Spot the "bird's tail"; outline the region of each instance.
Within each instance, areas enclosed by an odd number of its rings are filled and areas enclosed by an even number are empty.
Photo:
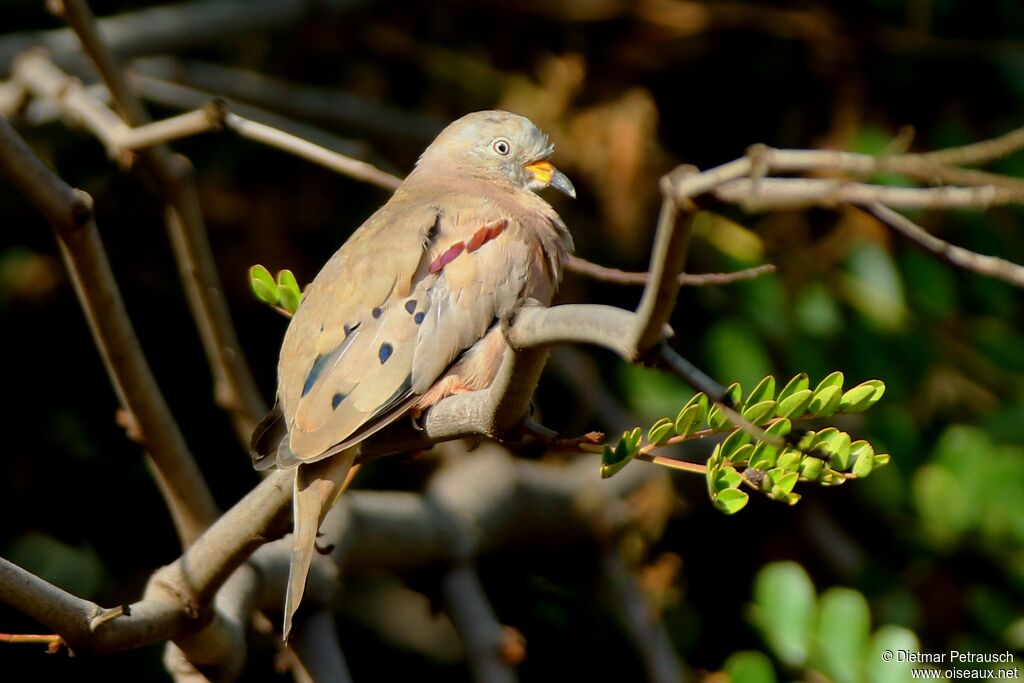
[[[310,464],[301,464],[295,468],[293,499],[293,540],[289,580],[286,592],[283,632],[283,639],[287,641],[292,625],[294,615],[302,599],[309,570],[313,557],[319,526],[324,516],[344,489],[351,474],[357,448],[350,448],[334,456]]]

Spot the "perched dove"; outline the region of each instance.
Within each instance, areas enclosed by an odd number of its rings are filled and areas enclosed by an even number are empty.
[[[358,443],[400,417],[423,410],[454,393],[485,389],[492,382],[506,346],[500,323],[528,298],[549,304],[560,278],[562,262],[573,248],[571,236],[555,210],[534,192],[549,186],[575,197],[573,184],[548,161],[553,149],[545,135],[527,119],[501,110],[471,113],[450,124],[422,154],[415,168],[384,206],[374,213],[330,259],[307,289],[285,335],[278,368],[278,404],[253,433],[252,452],[256,468],[295,468],[293,546],[283,636],[287,637],[304,588],[320,521],[341,490],[355,457]]]

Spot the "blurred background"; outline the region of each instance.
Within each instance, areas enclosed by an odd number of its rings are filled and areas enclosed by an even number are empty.
[[[839,421],[893,460],[869,479],[834,489],[801,486],[802,502],[790,508],[756,496],[742,513],[728,517],[711,507],[702,478],[679,474],[662,525],[629,553],[692,680],[789,680],[900,680],[866,654],[881,633],[923,651],[1024,651],[1024,299],[1007,284],[950,268],[921,254],[860,213],[842,209],[748,215],[732,209],[699,218],[687,270],[713,273],[773,262],[777,273],[729,286],[684,288],[673,321],[676,348],[722,383],[810,373],[812,384],[837,369],[853,384],[878,377],[888,385],[883,401],[865,415]],[[578,256],[633,272],[645,270],[659,201],[657,178],[680,162],[707,168],[740,156],[750,144],[882,153],[898,139],[924,151],[984,140],[1021,126],[1024,109],[1024,4],[1007,1],[908,0],[735,2],[652,0],[530,0],[523,2],[323,2],[260,31],[236,32],[139,59],[132,67],[161,117],[220,94],[331,133],[319,141],[403,176],[443,124],[471,110],[502,107],[530,117],[553,137],[556,163],[577,185],[576,202],[550,196],[575,236]],[[106,606],[137,599],[150,572],[179,555],[174,531],[137,448],[115,423],[115,399],[44,221],[6,183],[0,183],[0,334],[6,426],[0,475],[0,555]],[[211,134],[174,144],[193,161],[215,252],[244,349],[268,399],[285,321],[250,295],[246,271],[254,263],[293,270],[303,284],[388,194],[229,134]],[[159,202],[139,175],[120,173],[95,140],[58,122],[19,129],[68,182],[93,194],[103,238],[149,360],[220,503],[228,507],[258,481],[224,414],[212,408],[210,378],[166,241]],[[642,664],[596,582],[595,547],[495,552],[481,559],[480,572],[499,617],[527,639],[521,680],[642,680]],[[653,371],[632,368],[599,351],[580,350],[599,370],[585,376],[560,357],[542,382],[535,402],[544,423],[569,435],[610,427],[582,395],[606,395],[643,424],[676,413],[692,392]],[[339,629],[355,680],[470,680],[460,658],[392,644],[358,619],[342,615]],[[58,680],[101,673],[112,680],[164,680],[159,647],[92,660],[46,657],[29,646],[0,645],[0,679]],[[970,249],[1024,263],[1021,209],[916,213],[911,216],[935,234]],[[635,307],[640,288],[598,282],[568,273],[558,300]],[[415,490],[432,471],[428,459],[381,463],[364,474],[364,486]],[[60,27],[38,2],[10,0],[0,5],[3,34]],[[40,626],[0,605],[0,632],[38,632]],[[1024,153],[993,164],[992,170],[1024,179]],[[96,15],[135,10],[154,3],[96,1]],[[285,680],[257,658],[245,680]],[[402,577],[431,599],[431,576]],[[168,95],[156,86],[167,81],[188,87]],[[822,644],[854,633],[846,648]]]

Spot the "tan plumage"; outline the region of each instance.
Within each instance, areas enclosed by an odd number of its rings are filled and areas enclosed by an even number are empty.
[[[524,117],[494,111],[469,114],[447,127],[421,157],[420,162],[385,205],[369,218],[328,262],[307,289],[285,335],[278,370],[278,404],[253,435],[253,456],[257,467],[296,467],[292,572],[285,609],[285,638],[301,596],[319,522],[342,488],[359,441],[414,409],[424,409],[453,392],[478,390],[490,385],[505,347],[499,322],[528,298],[548,303],[556,290],[563,260],[572,247],[571,237],[555,211],[532,191],[551,185],[574,195],[569,181],[545,161],[552,151],[545,136]]]

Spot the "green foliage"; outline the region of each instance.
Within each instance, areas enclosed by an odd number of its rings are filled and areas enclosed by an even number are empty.
[[[730,683],[776,683],[777,679],[771,661],[765,654],[755,651],[741,651],[730,656],[723,668],[728,676]]]
[[[999,556],[1006,548],[1024,546],[1024,446],[997,444],[989,435],[977,428],[953,424],[940,436],[929,462],[916,471],[912,484],[912,497],[926,538],[938,546],[949,546],[969,537],[994,556]],[[1024,567],[1017,563],[1013,573],[1024,578]]]
[[[870,609],[866,599],[860,592],[844,587],[829,588],[819,597],[811,580],[802,567],[792,562],[779,562],[765,566],[755,578],[752,603],[749,610],[750,619],[764,641],[770,654],[789,671],[802,680],[822,679],[842,683],[894,683],[910,680],[910,662],[886,661],[886,650],[891,654],[898,651],[919,652],[920,648],[916,635],[901,626],[886,625],[872,632]],[[745,651],[733,654],[725,663],[723,669],[733,677],[734,670],[749,678],[732,677],[733,681],[748,680],[754,682],[775,680],[770,659],[763,653]]]
[[[288,315],[294,314],[301,299],[302,293],[294,275],[290,270],[286,269],[279,271],[276,280],[264,266],[257,264],[249,268],[249,276],[250,286],[257,299],[274,307]]]
[[[803,432],[796,444],[785,440],[792,433],[792,420],[804,417],[829,417],[839,412],[854,413],[867,410],[883,397],[885,386],[880,380],[870,380],[844,391],[842,372],[832,372],[811,389],[808,375],[802,373],[790,379],[777,395],[775,377],[766,376],[744,397],[742,388],[737,382],[729,386],[725,394],[736,411],[749,423],[764,428],[764,437],[756,441],[746,429],[733,427],[727,410],[721,404],[712,404],[704,393],[695,394],[680,409],[675,418],[663,417],[654,422],[646,433],[646,444],[640,426],[628,433],[614,446],[604,445],[601,472],[604,477],[611,477],[637,456],[646,457],[654,450],[692,438],[721,434],[727,435],[714,449],[704,469],[709,497],[716,507],[727,514],[738,512],[749,502],[749,495],[741,486],[757,491],[772,499],[792,505],[801,499],[794,489],[798,481],[813,481],[825,486],[840,485],[848,479],[866,477],[877,467],[888,463],[889,455],[875,453],[874,447],[865,440],[853,441],[849,434],[833,427]]]

